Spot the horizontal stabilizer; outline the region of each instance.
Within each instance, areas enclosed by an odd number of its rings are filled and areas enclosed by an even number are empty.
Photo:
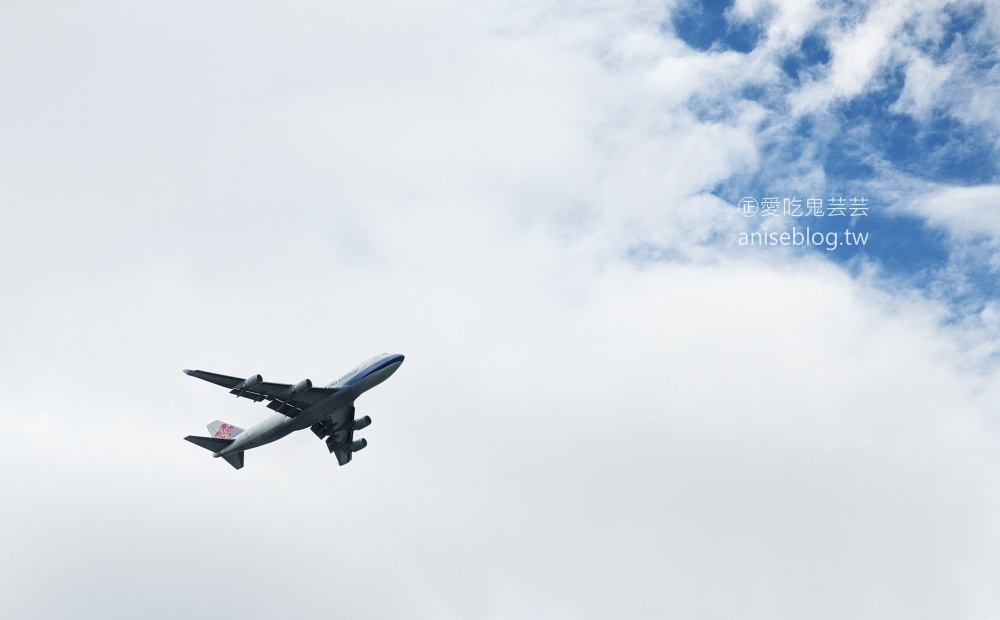
[[[194,444],[214,452],[218,452],[233,443],[234,439],[225,439],[212,437],[192,436],[187,436],[184,439]]]

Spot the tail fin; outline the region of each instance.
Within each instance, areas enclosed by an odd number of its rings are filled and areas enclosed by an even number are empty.
[[[212,436],[212,437],[224,439],[233,439],[245,430],[230,424],[217,420],[206,426]]]

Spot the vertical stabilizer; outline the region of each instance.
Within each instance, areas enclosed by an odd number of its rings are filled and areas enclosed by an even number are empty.
[[[233,439],[245,430],[230,424],[217,420],[209,424],[207,427],[212,437],[223,439]]]

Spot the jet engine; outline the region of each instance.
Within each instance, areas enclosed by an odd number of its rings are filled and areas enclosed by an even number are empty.
[[[360,430],[365,428],[370,425],[372,421],[370,417],[366,415],[362,418],[356,419],[353,423],[353,430]]]
[[[259,373],[248,378],[234,389],[241,390],[245,390],[250,389],[262,383],[262,377]]]
[[[366,439],[362,438],[362,439],[352,442],[351,447],[351,452],[357,452],[365,448],[368,443]]]
[[[312,383],[310,379],[306,379],[294,385],[290,390],[290,394],[296,394],[307,391],[312,388]]]

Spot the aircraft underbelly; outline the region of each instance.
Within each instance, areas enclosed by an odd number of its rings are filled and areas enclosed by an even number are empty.
[[[276,441],[294,431],[285,422],[289,419],[279,414],[275,414],[242,434],[235,443],[223,452],[229,453],[251,449]]]
[[[334,395],[327,399],[311,407],[291,420],[290,423],[294,430],[302,430],[324,420],[340,410],[349,408],[354,400],[346,393]]]
[[[383,382],[397,370],[399,364],[394,364],[373,373],[364,379],[360,387],[360,391],[363,392],[370,390]]]

